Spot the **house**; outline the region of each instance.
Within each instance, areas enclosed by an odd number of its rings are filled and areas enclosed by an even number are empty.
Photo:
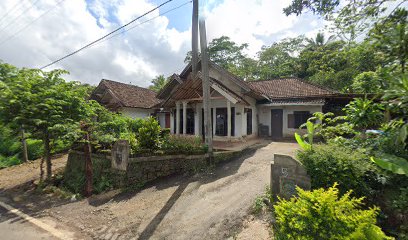
[[[241,79],[215,64],[210,62],[209,71],[211,90],[211,117],[214,140],[225,140],[259,136],[278,138],[287,137],[292,137],[295,132],[300,131],[299,126],[305,123],[312,113],[331,110],[338,106],[343,106],[350,100],[350,96],[306,82],[298,78],[287,78],[248,82]],[[170,80],[156,96],[162,101],[156,106],[167,110],[171,113],[170,120],[171,132],[175,134],[193,134],[198,136],[203,135],[204,129],[203,118],[202,77],[200,71],[195,78],[191,75],[192,68],[190,63],[179,75],[173,75]]]
[[[276,138],[293,137],[294,132],[303,132],[298,128],[315,112],[336,111],[349,102],[352,96],[309,83],[297,78],[285,78],[248,82],[243,80],[210,61],[209,71],[211,91],[210,95],[211,103],[211,120],[214,140],[226,140],[239,139],[259,136]],[[114,111],[121,112],[130,117],[144,117],[152,115],[157,117],[162,127],[170,128],[172,134],[184,134],[200,136],[204,135],[204,122],[202,90],[202,76],[200,72],[193,78],[191,64],[188,64],[180,74],[173,74],[168,82],[157,95],[151,90],[127,84],[120,83],[103,79],[91,97]]]
[[[129,84],[122,83],[110,80],[102,79],[91,95],[91,99],[95,100],[110,110],[121,113],[132,118],[143,118],[154,115],[158,117],[161,127],[166,128],[170,128],[170,113],[158,110],[153,107],[161,102],[156,96],[156,92],[149,89],[144,88]]]

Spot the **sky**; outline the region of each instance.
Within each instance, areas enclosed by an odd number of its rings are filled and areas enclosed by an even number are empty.
[[[0,0],[0,60],[18,67],[40,68],[80,48],[138,17],[167,0]],[[45,69],[50,70],[57,68],[68,70],[71,74],[64,77],[68,80],[73,80],[96,85],[104,78],[145,87],[149,85],[153,78],[162,74],[166,76],[180,72],[185,67],[184,60],[186,54],[191,48],[191,25],[192,3],[188,0],[172,0],[171,2],[128,26],[129,31],[121,31],[115,36],[92,46]],[[316,16],[305,14],[301,16],[285,16],[282,9],[290,4],[290,0],[200,0],[200,16],[206,19],[207,36],[208,42],[224,35],[239,44],[248,43],[249,47],[246,53],[253,58],[263,45],[267,46],[286,37],[293,37],[303,34],[309,37],[315,36],[317,32],[323,29],[325,22]]]

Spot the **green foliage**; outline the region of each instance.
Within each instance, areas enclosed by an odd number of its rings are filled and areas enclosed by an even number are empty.
[[[7,157],[0,154],[0,169],[15,165],[17,165],[21,163],[21,161],[17,154],[12,156],[7,156]]]
[[[149,86],[149,89],[154,90],[152,91],[158,92],[165,86],[168,81],[164,76],[165,75],[160,75],[153,79],[152,80],[152,85]]]
[[[150,117],[143,120],[139,129],[138,130],[136,137],[138,141],[139,147],[144,150],[148,150],[153,152],[159,148],[161,143],[160,134],[161,136],[161,130],[160,126],[158,122],[155,118],[151,117]]]
[[[270,186],[266,186],[265,188],[265,192],[263,194],[256,197],[254,203],[252,207],[252,213],[254,214],[258,214],[266,207],[267,207],[264,201],[265,200],[269,201],[271,203],[273,202],[273,198]],[[269,210],[271,210],[270,208]]]
[[[322,188],[311,191],[307,191],[297,188],[298,196],[287,200],[282,199],[275,205],[276,223],[275,238],[278,239],[338,239],[388,239],[382,231],[375,225],[378,212],[378,208],[371,208],[367,210],[362,210],[362,205],[363,198],[355,198],[350,196],[352,192],[347,192],[343,195],[339,197],[339,191],[336,184],[326,190]],[[366,238],[372,236],[376,238]]]
[[[391,85],[389,89],[385,91],[383,98],[383,99],[387,104],[389,109],[398,116],[401,117],[406,117],[408,114],[408,74],[403,75],[392,78]]]
[[[380,174],[377,170],[376,166],[370,161],[368,153],[363,150],[365,149],[354,149],[344,146],[332,144],[326,144],[322,145],[315,145],[313,150],[301,151],[297,152],[297,156],[306,169],[311,178],[312,188],[326,188],[332,186],[335,182],[339,183],[340,192],[344,193],[351,189],[359,196],[371,196],[373,189],[382,185]]]
[[[357,129],[365,129],[378,127],[382,123],[384,119],[384,109],[383,105],[376,103],[372,100],[359,98],[356,99],[345,106],[344,110],[347,114],[347,120],[354,125]]]
[[[390,171],[396,174],[403,174],[407,176],[408,176],[408,160],[394,155],[382,153],[382,154],[375,157],[371,157],[371,160],[375,163],[382,168]]]
[[[295,139],[299,145],[303,150],[310,150],[312,149],[312,145],[307,142],[297,133],[295,133]]]
[[[354,78],[352,86],[353,92],[360,93],[379,93],[382,88],[381,84],[382,84],[380,79],[377,73],[373,72],[369,71],[371,72],[365,72],[361,73]]]
[[[196,136],[168,135],[163,141],[163,145],[162,143],[161,150],[166,154],[202,154],[207,152],[207,148],[206,147],[202,142],[201,138]]]

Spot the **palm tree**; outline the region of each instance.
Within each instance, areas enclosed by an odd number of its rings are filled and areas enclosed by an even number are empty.
[[[333,35],[329,36],[329,37],[326,41],[324,34],[325,33],[320,32],[314,37],[316,38],[309,38],[305,40],[308,42],[308,48],[310,48],[314,49],[318,47],[324,46],[331,42],[335,39],[335,36]]]

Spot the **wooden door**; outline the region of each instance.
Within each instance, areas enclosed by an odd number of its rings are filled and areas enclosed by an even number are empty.
[[[170,113],[165,113],[165,128],[170,128]]]
[[[271,137],[274,138],[282,138],[283,136],[283,109],[272,109],[271,112]]]

